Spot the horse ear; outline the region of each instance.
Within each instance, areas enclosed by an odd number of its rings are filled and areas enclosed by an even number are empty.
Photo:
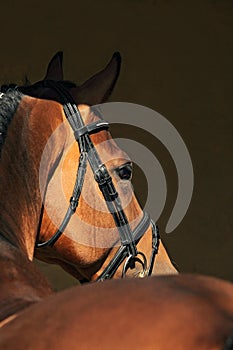
[[[105,102],[109,97],[114,87],[120,72],[121,62],[121,57],[119,52],[115,52],[112,57],[110,61],[104,69],[96,74],[90,78],[80,86],[72,89],[72,94],[74,99],[77,104],[80,103],[91,105],[93,105]]]
[[[63,80],[63,69],[62,65],[63,59],[63,52],[60,51],[56,53],[50,61],[48,65],[47,72],[45,77],[44,80],[52,80],[59,81]]]

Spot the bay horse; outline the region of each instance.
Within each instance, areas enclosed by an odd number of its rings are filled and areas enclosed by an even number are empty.
[[[117,147],[106,129],[107,125],[90,105],[105,101],[114,87],[119,71],[119,55],[115,54],[106,68],[79,87],[64,81],[61,72],[61,55],[57,54],[50,62],[45,79],[33,85],[2,92],[0,98],[1,123],[0,128],[1,157],[0,166],[0,260],[1,264],[0,285],[0,348],[10,349],[45,349],[49,347],[63,349],[118,348],[171,349],[211,349],[232,348],[233,320],[232,284],[215,279],[198,276],[167,276],[119,281],[110,281],[78,287],[54,295],[51,288],[32,262],[34,254],[44,261],[59,263],[62,267],[81,281],[103,280],[113,276],[117,278],[128,271],[133,276],[147,276],[156,272],[175,272],[165,250],[161,244],[155,266],[153,260],[159,244],[155,226],[141,209],[132,191],[130,184],[132,170],[127,155]],[[47,197],[50,185],[59,170],[63,175],[61,184],[66,197],[71,198],[65,218],[58,230],[46,208],[52,208],[53,215],[61,217],[61,204],[58,199],[54,204],[55,187]],[[82,198],[82,194],[90,195],[94,203],[104,196],[109,213],[95,210]],[[117,227],[118,240],[115,234],[102,238],[103,244],[98,248],[92,243],[98,240],[98,229],[103,226],[108,229]],[[90,245],[81,244],[74,239],[75,235],[87,235],[85,222],[91,223],[92,230],[89,236]],[[66,233],[71,222],[71,215],[82,217],[73,235]],[[66,143],[70,136],[71,125],[80,148],[75,144],[66,152]],[[108,152],[114,157],[106,165],[97,163]],[[98,154],[93,150],[108,139],[108,147],[98,147]],[[74,116],[81,122],[75,126]],[[77,173],[77,159],[81,160]],[[47,200],[46,206],[43,210],[43,203]],[[41,159],[46,162],[41,167]],[[97,181],[93,180],[93,170]],[[87,153],[90,158],[87,165]]]
[[[89,107],[105,101],[110,96],[119,74],[121,62],[120,53],[115,53],[107,66],[80,86],[63,80],[62,55],[59,51],[50,61],[45,78],[35,84],[8,90],[2,86],[1,108],[4,112],[3,121],[4,125],[4,145],[1,151],[1,200],[0,231],[2,236],[26,254],[27,259],[32,260],[34,255],[45,262],[56,263],[80,281],[90,281],[98,278],[105,279],[113,276],[118,279],[123,274],[119,268],[128,255],[127,266],[131,264],[134,268],[127,273],[135,276],[146,273],[146,269],[150,274],[163,273],[177,273],[162,243],[160,243],[159,251],[154,265],[154,256],[158,248],[158,239],[155,226],[147,214],[142,211],[136,199],[131,186],[132,165],[127,155],[116,145],[107,129],[109,125],[102,120],[97,110]],[[75,119],[80,119],[75,131],[79,144],[79,148],[71,134],[72,120],[68,121],[63,108],[64,98],[68,101],[65,106],[71,115],[76,113]],[[108,183],[104,186],[94,180],[98,176],[109,176]],[[64,197],[57,198],[58,187],[61,187],[67,200],[64,205]],[[56,174],[62,174],[61,182],[54,188]],[[69,200],[72,196],[73,188],[77,193],[73,196],[79,196],[69,206]],[[102,165],[101,158],[109,159],[107,165]],[[124,247],[119,248],[119,232]],[[56,230],[60,239],[51,238]],[[87,158],[92,153],[88,164],[81,157]],[[112,192],[116,192],[115,198],[108,198]],[[75,201],[80,202],[75,213]],[[89,150],[81,149],[88,146]],[[102,203],[104,197],[107,203]],[[65,207],[69,207],[68,214]],[[134,255],[137,259],[130,259]],[[78,164],[79,170],[76,179]],[[98,146],[98,152],[94,151]],[[62,224],[63,214],[65,218]],[[134,239],[130,238],[133,233]]]
[[[87,284],[69,289],[49,296],[11,317],[11,320],[0,328],[0,348],[7,350],[43,350],[50,349],[69,350],[78,349],[85,350],[94,349],[101,350],[105,349],[166,350],[233,350],[233,285],[215,278],[197,275],[179,275],[172,275],[148,277],[144,279],[109,280],[103,283]],[[30,284],[30,275],[28,277]]]

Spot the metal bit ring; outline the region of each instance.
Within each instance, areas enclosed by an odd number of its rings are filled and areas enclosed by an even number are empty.
[[[138,252],[136,256],[134,258],[132,255],[128,256],[128,257],[125,262],[123,267],[122,274],[122,278],[125,278],[126,276],[126,274],[129,268],[133,269],[135,267],[131,267],[132,261],[135,265],[135,261],[136,262],[140,263],[142,267],[142,271],[139,273],[139,277],[141,278],[145,277],[147,270],[147,261],[146,257],[143,252]],[[137,257],[140,255],[142,258]]]

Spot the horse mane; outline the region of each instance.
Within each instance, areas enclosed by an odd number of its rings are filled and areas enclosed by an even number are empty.
[[[10,89],[5,93],[1,96],[0,101],[0,158],[2,149],[7,133],[8,127],[10,124],[17,109],[22,97],[22,93],[16,90]]]

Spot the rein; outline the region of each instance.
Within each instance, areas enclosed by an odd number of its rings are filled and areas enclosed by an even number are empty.
[[[35,248],[41,248],[51,246],[56,242],[63,233],[76,209],[78,206],[86,172],[87,162],[89,162],[94,175],[95,180],[98,184],[104,198],[109,211],[113,218],[116,226],[120,235],[121,245],[112,259],[98,278],[97,281],[101,281],[112,278],[121,263],[126,259],[122,272],[122,277],[125,277],[128,269],[134,269],[136,261],[143,267],[140,273],[140,277],[150,276],[152,272],[159,245],[159,231],[158,227],[150,218],[148,212],[143,212],[143,216],[136,228],[132,231],[126,215],[123,210],[121,202],[111,177],[105,165],[101,160],[90,137],[93,134],[109,128],[109,123],[103,120],[92,123],[88,125],[85,125],[80,112],[72,97],[62,84],[49,80],[43,81],[43,86],[51,88],[56,91],[63,102],[63,106],[64,112],[74,133],[75,138],[79,146],[80,154],[76,179],[72,195],[70,199],[70,203],[64,218],[59,228],[50,239],[44,242],[37,242]],[[141,238],[148,229],[151,224],[152,230],[152,251],[150,261],[148,266],[146,257],[144,253],[137,250],[137,245]],[[3,96],[1,92],[0,98]]]

